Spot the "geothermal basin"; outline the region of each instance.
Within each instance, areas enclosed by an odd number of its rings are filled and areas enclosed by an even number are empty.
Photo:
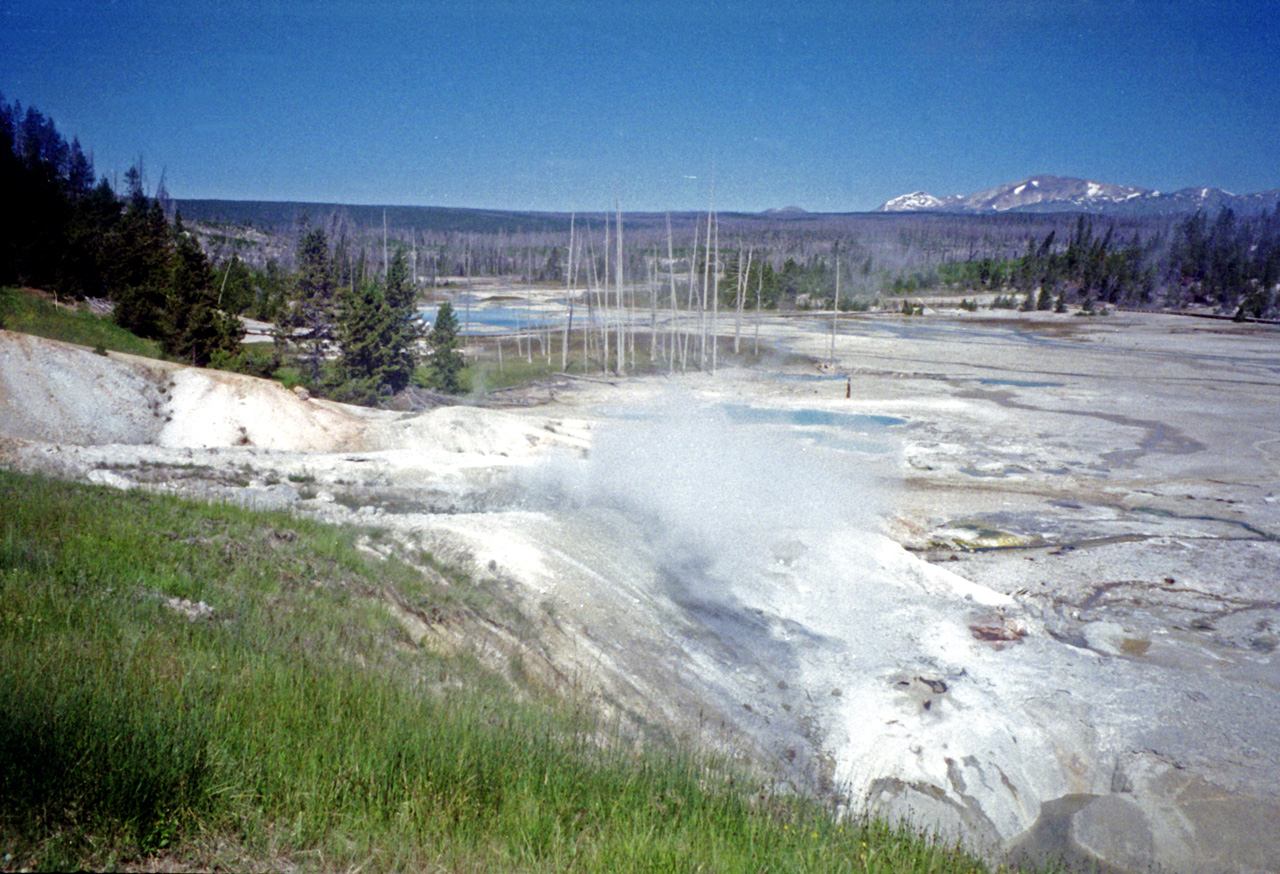
[[[942,317],[867,316],[840,320],[832,357],[829,318],[772,320],[761,332],[776,355],[748,368],[549,385],[547,402],[521,409],[442,408],[417,414],[366,411],[300,398],[267,383],[0,334],[0,450],[7,465],[112,485],[180,491],[385,526],[492,581],[537,628],[545,674],[637,727],[723,751],[796,787],[959,838],[991,859],[1059,857],[1111,871],[1280,871],[1280,595],[1280,508],[1280,334],[1271,328],[1138,313],[1088,319],[1048,314]]]

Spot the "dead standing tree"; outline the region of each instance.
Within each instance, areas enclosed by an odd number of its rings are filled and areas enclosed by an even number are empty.
[[[602,314],[602,373],[608,374],[609,359],[610,333],[608,295],[609,260],[610,246],[610,227],[608,217],[606,212],[605,221],[604,258],[604,265],[602,281],[603,294],[600,307]]]
[[[620,375],[625,375],[627,350],[626,341],[626,317],[624,313],[624,287],[622,216],[620,204],[616,204],[616,226],[615,291],[618,310],[617,323],[617,363],[616,372]]]
[[[693,314],[696,297],[696,269],[700,224],[700,220],[695,219],[695,235],[689,262],[688,295],[686,311]],[[681,341],[681,371],[687,371],[687,362],[691,338],[687,330],[683,335]],[[701,325],[701,309],[699,309],[699,325]]]
[[[666,215],[667,233],[668,267],[671,315],[671,329],[668,333],[668,347],[667,354],[669,371],[673,370],[675,365],[679,328],[680,328],[675,275],[675,265],[670,214]]]
[[[734,335],[734,352],[736,356],[740,351],[740,337],[747,287],[752,261],[753,250],[748,249],[746,263],[744,268],[741,261],[741,250],[739,250],[739,267],[736,288],[736,309]]]
[[[838,251],[835,258],[835,287],[833,301],[833,307],[830,348],[830,362],[834,367],[835,361],[835,349],[839,307],[840,285],[840,260]]]
[[[719,222],[715,218],[713,212],[712,217],[714,225],[714,249],[712,271],[712,304],[711,337],[712,352],[711,361],[711,373],[715,372],[718,365],[718,322],[719,300],[718,284],[720,273],[718,234]]]
[[[567,372],[568,368],[569,345],[571,340],[574,301],[574,279],[575,275],[574,248],[575,214],[571,213],[569,241],[566,266],[566,301],[568,309],[563,335],[561,363],[561,372]]]

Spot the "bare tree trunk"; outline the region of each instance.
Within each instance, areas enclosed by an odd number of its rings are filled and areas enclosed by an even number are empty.
[[[835,362],[835,348],[839,307],[840,277],[840,261],[837,253],[836,260],[836,268],[835,289],[833,303],[833,312],[830,355],[830,361],[833,366]]]
[[[620,204],[616,204],[616,220],[617,224],[615,269],[616,275],[615,286],[618,309],[617,340],[617,372],[621,375],[625,373],[626,367],[626,353],[625,336],[626,328],[624,310],[624,287],[622,221],[622,216]]]
[[[538,333],[534,327],[531,294],[531,284],[526,284],[525,306],[526,320],[526,330],[529,335],[526,340],[527,348],[527,363],[532,365],[532,343],[534,334]]]
[[[465,319],[464,336],[470,336],[470,310],[471,306],[470,279],[470,249],[468,248],[464,257],[464,272],[466,301],[465,306]]]
[[[718,365],[718,317],[719,301],[718,290],[719,266],[718,229],[718,220],[715,220],[715,233],[714,256],[715,262],[712,268],[712,297],[713,301],[711,338],[712,346],[712,359],[711,368],[713,374],[716,370]]]
[[[764,259],[762,255],[762,266],[759,274],[756,304],[755,325],[753,355],[759,356],[759,340],[760,324],[762,316],[762,295]]]
[[[588,224],[587,236],[589,248],[589,263],[590,269],[588,283],[587,303],[588,309],[588,325],[584,330],[584,350],[599,349],[599,341],[595,334],[596,322],[596,304],[595,297],[598,284],[598,277],[596,271],[596,261],[594,253],[594,240]],[[589,356],[589,351],[583,353]],[[584,371],[586,365],[584,360]]]
[[[752,252],[749,248],[747,255],[747,261],[745,270],[741,269],[741,261],[739,257],[739,264],[740,268],[737,286],[737,304],[735,320],[735,328],[734,351],[736,356],[740,351],[740,335],[746,294],[746,290],[752,259]]]
[[[229,259],[224,262],[224,276],[219,291],[216,307],[222,309],[222,298],[231,270],[232,261]],[[57,306],[59,301],[57,287],[55,284],[55,306]]]
[[[604,294],[601,302],[602,320],[603,324],[602,331],[602,343],[603,349],[602,368],[603,372],[608,373],[609,345],[609,333],[610,329],[609,322],[608,287],[610,239],[610,229],[608,217],[606,212],[605,223],[604,258],[605,258],[603,284]]]
[[[566,294],[568,310],[563,336],[561,371],[566,372],[568,368],[569,345],[571,336],[573,312],[574,244],[574,228],[576,215],[571,212],[571,223],[569,243],[566,267]]]
[[[691,257],[690,255],[689,283],[687,311],[691,320],[694,309],[696,294],[696,265],[700,227],[700,221],[695,218],[695,235]],[[688,348],[691,341],[687,330],[682,336],[681,363],[682,371],[687,371]]]
[[[707,335],[708,329],[707,310],[708,302],[707,297],[710,284],[712,223],[710,209],[708,215],[708,231],[704,245],[704,273],[700,299],[699,316],[699,333],[700,337],[699,346],[699,369],[705,371],[708,365],[707,346]]]
[[[529,302],[531,325],[531,330],[538,338],[540,354],[549,366],[551,362],[551,354],[549,347],[550,330],[546,319],[539,320],[532,310],[532,291],[535,279],[534,249],[530,246],[526,246],[526,259],[528,276],[527,287],[527,298]]]
[[[648,288],[650,300],[651,319],[649,349],[650,369],[657,357],[657,279],[656,271],[658,258],[656,244],[654,244],[649,265]]]
[[[514,324],[512,328],[516,344],[516,350],[517,358],[524,354],[523,349],[521,327],[521,319],[519,307],[512,307],[514,314]],[[512,296],[513,288],[511,288],[511,278],[508,274],[504,279],[507,289],[502,295],[503,298],[509,300]]]
[[[670,302],[672,313],[672,324],[671,329],[668,333],[668,343],[667,356],[669,372],[674,369],[675,349],[679,324],[674,267],[673,245],[670,214],[667,213],[668,266],[670,290]]]
[[[637,303],[638,288],[634,279],[625,294],[626,306],[629,365],[633,371],[636,367],[636,340],[637,328],[635,318]]]

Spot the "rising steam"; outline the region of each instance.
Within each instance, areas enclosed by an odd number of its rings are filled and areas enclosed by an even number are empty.
[[[723,406],[684,395],[668,395],[661,403],[628,411],[598,428],[586,460],[558,458],[540,471],[542,489],[581,507],[607,507],[624,512],[641,522],[668,559],[668,566],[697,567],[706,575],[724,578],[787,561],[806,541],[835,533],[871,530],[880,506],[875,496],[881,488],[869,472],[868,454],[843,452],[826,447],[817,439],[821,429],[753,422]]]

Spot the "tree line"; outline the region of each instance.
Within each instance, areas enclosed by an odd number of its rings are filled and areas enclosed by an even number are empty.
[[[751,252],[752,286],[764,309],[829,308],[834,305],[837,273],[841,284],[840,308],[859,308],[881,297],[910,296],[946,286],[991,291],[1024,305],[1030,292],[1032,307],[1105,303],[1139,307],[1176,308],[1191,304],[1276,315],[1274,266],[1274,212],[1242,217],[1232,213],[1106,217],[1061,213],[1004,213],[993,215],[910,214],[804,214],[782,218],[761,214],[725,213],[715,217],[721,243],[716,269],[733,273]],[[505,213],[491,220],[512,225],[448,230],[434,210],[397,208],[391,235],[414,252],[418,273],[432,283],[453,277],[504,276],[531,283],[562,283],[569,268],[567,239],[573,216],[527,215],[525,225]],[[668,220],[677,241],[674,272],[684,277],[690,258],[700,276],[707,256],[687,246],[705,217],[694,213],[626,214],[628,228],[623,259],[627,276],[644,277],[654,264],[664,273]],[[361,251],[380,248],[382,228],[371,226],[367,209],[338,207],[326,219],[330,237]],[[575,217],[579,239],[600,238],[610,217],[596,213]],[[574,254],[575,268],[604,275],[606,256],[599,245],[594,253]],[[720,286],[726,303],[736,294],[736,283],[730,278]],[[264,224],[263,233],[289,237],[292,229]],[[758,298],[753,292],[744,305],[753,309]]]
[[[0,190],[7,194],[0,208],[0,284],[35,286],[52,291],[56,299],[102,298],[112,302],[112,320],[140,337],[156,340],[167,357],[197,366],[213,365],[264,376],[288,375],[317,393],[357,403],[374,403],[405,388],[416,375],[422,333],[417,311],[417,288],[402,247],[387,253],[380,271],[370,264],[363,247],[355,254],[344,236],[333,247],[321,227],[303,228],[291,272],[272,260],[254,267],[232,252],[217,267],[171,205],[162,180],[150,193],[141,158],[125,172],[121,193],[105,177],[97,179],[91,159],[77,139],[67,142],[52,120],[37,109],[0,97]],[[445,306],[429,339],[432,367],[419,379],[447,391],[458,391],[462,361],[457,349],[457,322]],[[262,350],[242,346],[245,331],[240,316],[275,323],[273,342]]]
[[[238,320],[219,306],[213,271],[203,250],[178,220],[171,223],[165,215],[163,182],[154,196],[146,193],[143,165],[139,159],[125,174],[123,195],[118,195],[106,178],[96,179],[92,162],[77,139],[67,142],[51,119],[34,107],[8,103],[0,94],[0,189],[8,193],[0,213],[0,283],[36,286],[52,290],[55,296],[72,299],[98,297],[112,300],[114,321],[142,337],[158,341],[165,354],[179,361],[205,367],[218,352],[229,353],[237,348],[244,333]]]
[[[1208,215],[1198,212],[1181,223],[1176,232],[1165,267],[1165,279],[1170,303],[1174,305],[1193,303],[1215,306],[1224,311],[1234,310],[1238,317],[1274,317],[1280,313],[1277,285],[1280,281],[1280,209],[1279,205],[1272,213],[1239,219],[1231,209],[1222,210],[1210,223]]]
[[[1065,244],[1052,229],[1042,238],[1028,237],[1023,255],[1013,258],[975,258],[946,262],[926,271],[917,271],[894,278],[890,292],[905,295],[948,287],[960,290],[986,289],[997,293],[995,307],[1062,311],[1068,304],[1088,310],[1101,303],[1134,308],[1182,309],[1191,306],[1207,307],[1242,318],[1274,318],[1280,315],[1280,208],[1243,218],[1226,208],[1211,218],[1202,211],[1170,221],[1164,230],[1144,236],[1136,231],[1126,241],[1117,240],[1117,225],[1079,215]]]

